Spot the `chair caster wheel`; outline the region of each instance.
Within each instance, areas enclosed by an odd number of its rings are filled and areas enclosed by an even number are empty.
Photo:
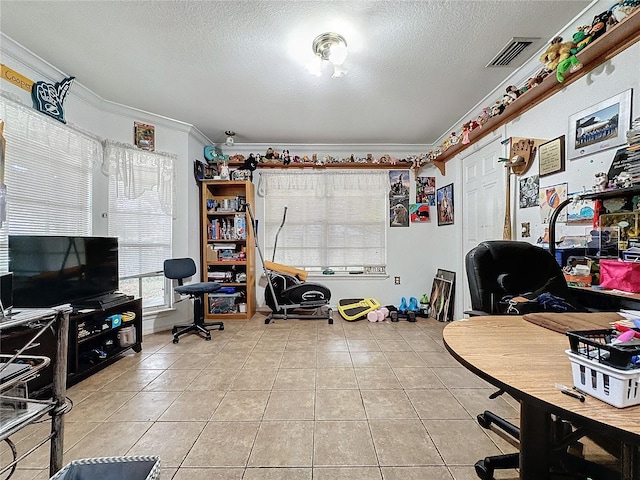
[[[486,418],[484,414],[478,414],[477,417],[477,421],[479,425],[485,429],[489,429],[491,424],[490,420]]]
[[[219,331],[220,331],[224,330],[224,325],[222,325],[221,327],[220,325]]]
[[[178,344],[179,343],[179,339],[176,337],[174,337],[172,341],[174,344]]]
[[[211,336],[209,335],[205,337],[206,342],[207,341],[210,341],[211,340]]]
[[[477,476],[482,480],[494,480],[493,474],[494,470],[486,465],[484,460],[479,460],[481,461],[476,462],[474,466]]]

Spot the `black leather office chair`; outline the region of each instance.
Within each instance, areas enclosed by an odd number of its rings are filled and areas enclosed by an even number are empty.
[[[525,241],[484,241],[468,252],[465,258],[465,265],[470,293],[472,310],[464,312],[471,316],[486,315],[519,314],[526,313],[517,310],[523,305],[531,311],[560,311],[566,307],[569,311],[581,310],[572,297],[561,268],[554,257],[546,250]],[[582,429],[574,430],[568,423],[558,420],[555,429],[558,449],[555,453],[555,463],[567,469],[585,471],[594,474],[593,478],[604,479],[614,478],[609,470],[585,461],[567,453],[567,448],[586,434]],[[495,469],[514,469],[519,467],[519,453],[486,457],[475,464],[477,476],[483,480],[492,480]],[[487,430],[493,425],[519,441],[519,427],[488,411],[477,416],[478,423]],[[563,301],[554,301],[550,304],[522,303],[515,307],[505,299],[516,297],[535,299],[546,292]],[[501,390],[489,396],[493,399],[505,392]]]
[[[178,281],[178,286],[174,287],[174,291],[181,295],[186,295],[193,300],[193,322],[189,324],[182,324],[174,325],[172,329],[173,339],[173,343],[178,343],[181,335],[191,332],[195,332],[204,335],[205,340],[211,340],[210,327],[219,327],[218,330],[224,330],[224,326],[223,322],[204,322],[204,315],[205,295],[215,292],[222,287],[216,282],[197,282],[184,284],[185,279],[193,276],[196,272],[196,265],[192,258],[178,258],[176,259],[169,259],[164,261],[164,274],[166,278]]]
[[[575,304],[561,268],[552,255],[547,251],[537,246],[521,241],[496,241],[484,241],[467,253],[465,263],[473,311],[467,312],[471,315],[491,315],[508,313],[509,304],[504,298],[519,296],[534,299],[543,293],[549,293],[570,303]]]

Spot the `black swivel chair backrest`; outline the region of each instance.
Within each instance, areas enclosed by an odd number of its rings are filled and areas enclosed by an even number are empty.
[[[518,296],[526,294],[531,299],[544,292],[569,300],[571,295],[561,268],[553,256],[546,250],[526,242],[497,240],[482,242],[466,254],[465,263],[472,307],[477,313],[493,314],[504,313],[499,302],[505,296]]]
[[[193,276],[196,272],[196,266],[194,260],[190,258],[180,258],[176,259],[169,259],[164,261],[164,276],[173,280],[178,280],[178,285],[183,285],[183,280]]]

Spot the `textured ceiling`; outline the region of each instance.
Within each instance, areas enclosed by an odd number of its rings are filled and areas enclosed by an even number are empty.
[[[270,143],[283,146],[296,143],[431,144],[459,122],[463,116],[586,7],[590,1],[501,0],[383,1],[22,1],[1,0],[0,5],[0,30],[104,99],[193,124],[214,142],[224,142],[224,130],[235,130],[237,143]],[[346,77],[333,79],[327,69],[321,77],[311,76],[305,69],[315,35],[333,30],[346,37],[349,47]],[[512,37],[539,37],[540,41],[525,50],[513,67],[484,68]]]

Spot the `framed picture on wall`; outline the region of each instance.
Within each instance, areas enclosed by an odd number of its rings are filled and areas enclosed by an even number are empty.
[[[155,126],[139,122],[134,122],[134,144],[139,148],[145,150],[151,151],[155,151]]]
[[[437,207],[438,225],[452,225],[454,222],[454,208],[453,185],[452,183],[441,188],[437,189],[436,197]]]
[[[539,158],[539,176],[541,177],[565,171],[565,136],[563,135],[555,139],[540,145],[538,148]]]
[[[567,147],[567,158],[572,159],[577,158],[619,146],[626,143],[626,132],[630,126],[632,89],[629,89],[570,116]]]

